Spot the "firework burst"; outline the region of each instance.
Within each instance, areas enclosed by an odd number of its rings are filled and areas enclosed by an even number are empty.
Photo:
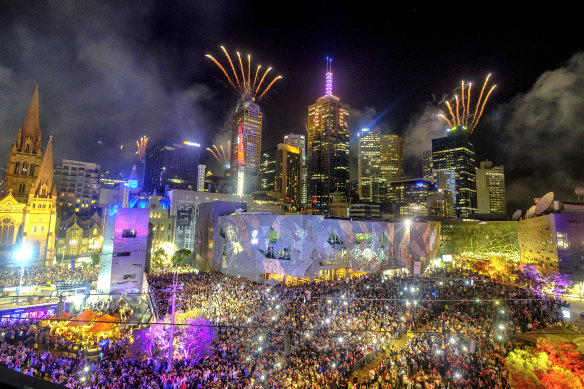
[[[216,59],[211,55],[207,53],[206,57],[213,61],[222,72],[230,85],[235,91],[245,99],[254,99],[258,101],[262,99],[264,95],[268,92],[276,81],[283,77],[279,75],[274,77],[270,83],[266,87],[262,89],[262,85],[266,77],[272,68],[268,67],[260,78],[259,83],[256,84],[258,77],[261,73],[261,65],[258,65],[252,82],[252,66],[251,55],[247,54],[247,72],[244,65],[240,53],[236,51],[237,61],[240,66],[241,73],[238,77],[238,72],[227,50],[222,46],[220,46],[230,66],[231,73]]]
[[[206,150],[210,152],[218,162],[222,165],[228,165],[230,162],[229,157],[230,157],[229,153],[225,153],[225,151],[223,145],[221,145],[217,146],[213,144],[210,148],[206,148]],[[227,147],[227,150],[230,150],[229,144]]]
[[[136,156],[137,154],[140,161],[144,161],[145,157],[145,153],[148,140],[148,136],[142,136],[139,141],[136,141],[137,147]]]
[[[471,104],[471,83],[466,84],[464,80],[461,83],[461,88],[460,99],[457,93],[455,94],[456,114],[453,110],[448,100],[446,103],[450,116],[450,120],[446,115],[442,114],[438,115],[448,123],[449,127],[454,127],[461,126],[468,129],[471,134],[477,125],[482,115],[488,99],[495,88],[496,85],[491,86],[483,101],[483,96],[491,74],[489,74],[486,78],[473,111]],[[466,89],[466,97],[465,94],[465,87]]]

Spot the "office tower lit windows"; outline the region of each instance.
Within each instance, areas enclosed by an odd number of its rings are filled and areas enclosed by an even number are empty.
[[[396,135],[381,135],[380,140],[380,162],[381,176],[386,185],[394,181],[403,180],[403,138]]]
[[[477,199],[478,214],[507,214],[505,195],[505,181],[504,168],[502,165],[494,166],[492,161],[481,161],[480,166],[476,171]]]
[[[239,103],[233,116],[232,127],[231,152],[230,167],[231,171],[230,175],[233,179],[233,187],[236,194],[249,194],[261,188],[260,177],[261,151],[262,123],[262,113],[258,104],[249,100],[245,100]],[[238,182],[240,187],[238,190]]]
[[[358,134],[358,192],[360,201],[379,202],[381,178],[381,160],[380,133],[378,129],[372,130],[364,128]]]
[[[472,214],[476,213],[476,183],[475,150],[474,145],[471,143],[468,131],[461,127],[453,127],[449,131],[447,136],[440,138],[432,139],[432,162],[434,171],[447,170],[454,170],[455,178],[456,196],[455,207],[456,217],[467,217]]]
[[[100,166],[94,163],[69,160],[63,159],[61,165],[55,167],[54,172],[54,179],[57,187],[58,199],[58,205],[63,206],[74,207],[75,212],[87,210],[96,206],[99,199],[100,181],[99,182],[100,172]]]
[[[272,147],[274,148],[267,149],[262,152],[261,159],[261,191],[275,191],[276,167],[276,153],[277,147]]]
[[[284,143],[293,146],[298,147],[300,151],[301,155],[301,161],[302,165],[301,170],[301,201],[302,207],[305,207],[307,202],[307,172],[306,149],[306,137],[302,135],[291,132],[290,134],[284,136]]]
[[[284,203],[289,205],[289,209],[295,210],[299,210],[301,206],[301,154],[299,148],[285,144],[278,144],[276,154],[275,190],[280,193],[280,198],[283,199]]]
[[[349,179],[349,112],[340,102],[339,98],[332,94],[332,71],[328,62],[325,87],[325,95],[308,107],[307,148],[308,197],[315,212],[324,211],[326,204],[330,202],[334,193],[346,196]]]
[[[428,150],[423,152],[422,161],[422,177],[426,180],[432,181],[434,180],[434,176],[432,158],[432,150]]]

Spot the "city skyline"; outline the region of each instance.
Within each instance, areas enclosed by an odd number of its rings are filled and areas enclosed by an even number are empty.
[[[529,206],[532,197],[553,190],[566,201],[577,199],[573,192],[583,176],[576,146],[584,135],[576,104],[584,94],[581,84],[584,62],[581,43],[575,38],[576,24],[570,23],[571,15],[544,14],[518,21],[511,15],[484,15],[475,17],[468,35],[452,33],[445,21],[428,9],[396,9],[382,17],[371,9],[350,13],[346,10],[330,10],[318,4],[308,16],[300,9],[285,7],[279,13],[267,6],[224,3],[187,5],[175,10],[156,2],[140,7],[117,8],[114,3],[77,7],[67,4],[37,3],[33,6],[9,3],[2,4],[0,49],[4,55],[0,59],[0,107],[1,154],[6,156],[36,83],[40,86],[41,128],[55,136],[55,162],[68,159],[99,163],[116,159],[129,173],[137,139],[147,134],[154,142],[169,130],[206,146],[216,141],[216,135],[229,131],[236,100],[205,55],[224,43],[234,50],[252,54],[260,63],[273,66],[284,76],[260,104],[264,115],[264,147],[274,146],[291,130],[302,134],[307,106],[322,95],[325,56],[332,56],[336,95],[350,105],[351,159],[356,158],[355,135],[362,128],[380,126],[383,132],[404,135],[405,170],[409,178],[421,177],[421,154],[444,127],[431,109],[439,106],[430,102],[452,92],[462,79],[479,83],[489,71],[497,87],[473,136],[477,149],[477,160],[489,159],[505,166],[510,204],[508,211]],[[562,27],[552,30],[544,28],[544,21],[562,16]],[[255,31],[244,28],[253,18]],[[547,158],[537,157],[537,150],[544,152]],[[302,27],[294,22],[302,15]],[[567,108],[555,111],[554,104]]]

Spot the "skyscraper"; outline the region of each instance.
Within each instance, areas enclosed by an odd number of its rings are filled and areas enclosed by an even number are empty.
[[[381,165],[380,163],[381,176],[385,184],[386,185],[394,181],[403,180],[403,137],[391,134],[389,135],[381,135],[380,140],[380,150]]]
[[[368,129],[363,129],[359,132],[358,153],[358,184],[359,198],[364,201],[379,202],[387,199],[387,191],[388,185],[392,182],[401,180],[403,176],[403,138],[396,135],[381,135],[379,129],[370,130]]]
[[[455,207],[456,217],[467,217],[476,212],[476,183],[475,150],[474,146],[470,141],[469,131],[462,127],[453,127],[448,131],[448,135],[441,138],[432,139],[432,158],[433,170],[436,172],[442,170],[454,170],[455,178],[456,196]]]
[[[289,134],[284,136],[284,143],[293,146],[298,147],[301,154],[301,164],[302,162],[301,171],[301,203],[302,207],[305,207],[307,202],[307,172],[306,149],[306,137],[302,135],[292,132]]]
[[[349,180],[349,129],[348,125],[349,115],[347,108],[342,105],[339,98],[332,94],[333,76],[330,62],[327,58],[327,70],[325,80],[325,95],[308,107],[307,148],[308,197],[313,209],[319,212],[325,209],[326,204],[330,202],[335,191],[345,197]]]
[[[298,211],[301,206],[301,155],[298,147],[280,143],[277,147],[276,157],[275,190],[280,193],[280,196],[286,204],[289,204],[291,209]]]
[[[273,147],[262,151],[261,159],[261,191],[275,191],[276,167],[276,154],[277,148]]]
[[[358,132],[358,192],[360,201],[379,202],[380,186],[382,180],[381,173],[381,158],[380,131],[377,129],[370,130],[365,128]]]
[[[200,145],[196,143],[169,138],[158,142],[148,146],[145,158],[145,168],[143,188],[145,192],[164,195],[166,187],[180,189],[191,189],[196,190],[198,183],[198,168],[200,156]],[[139,183],[139,176],[135,182]]]
[[[234,191],[238,194],[250,194],[255,191],[261,189],[260,175],[261,157],[262,119],[262,113],[258,104],[248,99],[246,99],[239,103],[233,116],[232,129],[230,167]]]
[[[477,212],[481,214],[507,214],[505,195],[505,182],[504,169],[503,165],[494,166],[492,161],[480,161],[480,166],[476,171],[477,199]]]

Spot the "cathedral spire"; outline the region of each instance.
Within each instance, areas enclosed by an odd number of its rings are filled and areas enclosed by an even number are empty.
[[[29,199],[33,196],[49,196],[56,195],[56,189],[53,178],[53,159],[52,136],[51,136],[48,143],[39,169],[38,176],[35,183],[32,187],[29,195]]]
[[[32,98],[30,102],[26,116],[19,135],[21,136],[21,145],[25,143],[26,139],[30,137],[32,146],[31,152],[37,152],[38,148],[40,148],[40,141],[41,135],[39,115],[39,108],[38,85],[36,85]]]

